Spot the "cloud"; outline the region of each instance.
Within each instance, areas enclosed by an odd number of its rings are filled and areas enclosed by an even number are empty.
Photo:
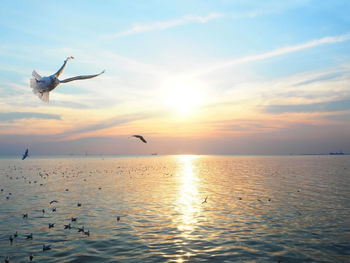
[[[81,137],[86,133],[93,132],[101,130],[106,129],[125,124],[154,117],[156,117],[162,115],[156,112],[154,113],[140,113],[130,114],[122,116],[117,116],[88,125],[70,130],[56,136],[56,139],[61,140],[68,140],[77,135]]]
[[[222,14],[218,13],[212,13],[206,16],[192,15],[190,15],[184,16],[180,18],[166,21],[160,21],[148,24],[136,24],[130,28],[128,29],[115,34],[106,35],[102,36],[102,38],[107,39],[114,39],[124,37],[130,35],[141,33],[158,30],[164,30],[170,28],[184,25],[193,22],[202,23],[206,23],[210,21],[211,20],[219,18],[223,16]]]
[[[348,112],[346,113],[335,114],[324,116],[323,117],[324,119],[333,121],[342,122],[349,122],[350,124],[350,113]]]
[[[350,110],[350,99],[343,99],[345,100],[341,100],[324,102],[305,104],[287,105],[271,105],[267,106],[264,108],[264,112],[269,113],[277,114],[286,113],[299,113],[322,112],[330,112],[339,111]]]
[[[350,33],[337,36],[327,36],[322,38],[309,41],[304,43],[286,47],[280,48],[260,54],[247,56],[241,58],[235,59],[221,63],[217,63],[217,64],[199,71],[195,72],[195,75],[200,75],[225,68],[239,65],[247,63],[252,62],[263,60],[295,52],[314,47],[320,46],[326,44],[331,44],[344,42],[350,40]]]
[[[23,119],[29,119],[33,118],[38,119],[50,119],[61,120],[61,119],[60,115],[54,114],[39,113],[33,112],[7,112],[5,113],[0,113],[0,121],[7,122],[13,122],[14,120]]]

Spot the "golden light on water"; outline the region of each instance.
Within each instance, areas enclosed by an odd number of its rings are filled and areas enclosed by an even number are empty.
[[[180,214],[181,212],[180,220],[178,223],[178,229],[182,231],[185,237],[189,235],[194,229],[200,212],[200,198],[198,192],[198,186],[200,181],[195,171],[194,172],[195,167],[193,163],[195,159],[199,158],[199,156],[193,155],[182,155],[177,157],[179,162],[182,167],[181,168],[179,174],[180,185],[178,197],[178,207]]]

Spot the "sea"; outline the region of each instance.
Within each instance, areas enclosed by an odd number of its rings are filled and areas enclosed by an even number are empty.
[[[350,262],[350,156],[266,156],[155,155],[151,156],[99,156],[29,157],[23,161],[19,158],[0,158],[0,263],[9,257],[9,262],[29,262],[31,254],[34,262]],[[50,246],[50,250],[43,250],[43,245]],[[70,224],[70,229],[64,227]],[[32,233],[32,238],[26,237]]]

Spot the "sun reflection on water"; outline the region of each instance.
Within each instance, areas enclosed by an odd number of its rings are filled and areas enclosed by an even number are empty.
[[[181,155],[177,157],[181,168],[178,175],[179,175],[180,185],[177,203],[178,210],[180,214],[180,219],[177,226],[179,230],[183,232],[184,237],[188,238],[190,234],[194,231],[200,211],[199,202],[198,186],[200,181],[196,174],[195,169],[194,160],[200,157],[199,156],[193,155]]]

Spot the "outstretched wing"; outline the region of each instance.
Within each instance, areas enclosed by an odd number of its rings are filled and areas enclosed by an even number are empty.
[[[144,138],[143,136],[139,135],[133,135],[130,137],[134,137],[140,139],[142,142],[147,143],[147,142]]]
[[[105,72],[104,69],[101,73],[92,75],[86,75],[78,76],[62,80],[60,80],[60,83],[65,83],[77,80],[81,80],[93,78],[98,76],[104,73]]]
[[[142,142],[147,143],[147,141],[143,138],[145,137],[141,136],[139,137]]]

